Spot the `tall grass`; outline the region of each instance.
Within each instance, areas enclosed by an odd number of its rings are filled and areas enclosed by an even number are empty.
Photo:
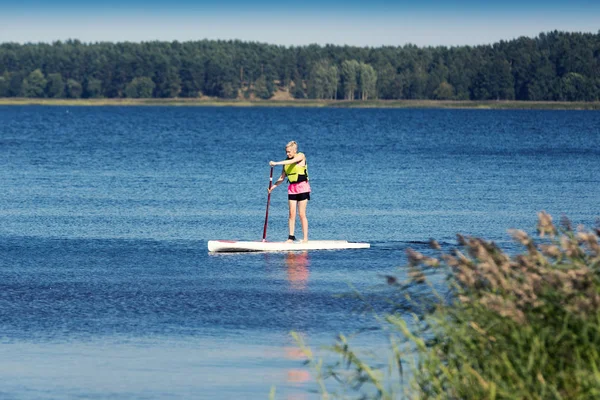
[[[316,368],[321,397],[452,399],[600,399],[600,247],[598,243],[599,230],[573,229],[566,219],[558,229],[544,211],[539,215],[538,232],[540,237],[535,240],[522,231],[511,231],[511,235],[523,248],[519,254],[510,256],[493,243],[479,238],[458,236],[458,248],[449,254],[444,252],[433,242],[434,254],[426,255],[408,250],[410,281],[401,283],[395,277],[387,277],[387,282],[393,290],[406,290],[407,285],[428,285],[427,273],[432,269],[446,268],[450,295],[446,298],[439,296],[427,313],[415,312],[407,319],[404,313],[389,313],[377,316],[383,323],[391,342],[386,364],[369,363],[345,342],[343,335],[329,350],[340,356],[340,361],[324,366],[322,360],[316,358],[307,346],[300,342],[308,356],[308,363]]]

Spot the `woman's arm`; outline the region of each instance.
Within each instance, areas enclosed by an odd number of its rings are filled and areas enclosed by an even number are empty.
[[[284,181],[285,177],[286,177],[285,172],[282,167],[282,172],[279,178],[278,179],[271,187],[268,191],[269,191],[269,193],[276,187],[281,183]]]
[[[299,153],[291,159],[288,159],[276,162],[272,161],[269,162],[270,166],[281,165],[286,165],[298,163],[305,159],[305,157],[303,153]]]

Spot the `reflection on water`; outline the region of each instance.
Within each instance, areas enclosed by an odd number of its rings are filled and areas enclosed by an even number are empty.
[[[308,285],[310,260],[308,250],[301,252],[288,252],[285,256],[285,263],[287,270],[287,276],[292,290],[297,291],[305,291]],[[311,380],[311,376],[308,370],[298,368],[288,369],[286,381],[294,386],[304,386]],[[299,364],[307,358],[299,347],[293,346],[284,348],[286,359],[293,360],[298,360]],[[309,398],[305,393],[295,393],[287,396],[286,400],[305,400]]]
[[[308,284],[310,260],[308,251],[301,252],[287,252],[285,259],[287,270],[288,279],[293,290],[301,291],[306,290]]]
[[[297,291],[305,291],[308,287],[310,260],[308,251],[302,252],[288,252],[285,256],[285,263],[287,270],[287,276],[292,290]],[[304,386],[311,380],[311,376],[308,370],[297,368],[287,370],[287,382],[295,386]],[[305,355],[300,348],[296,346],[284,348],[286,358],[290,360],[298,360],[299,364],[306,359]],[[286,397],[287,400],[305,400],[309,398],[305,393],[294,393]],[[304,336],[304,334],[298,333]]]
[[[294,387],[301,387],[305,390],[308,390],[307,385],[311,380],[311,373],[306,369],[297,368],[287,369],[287,374],[286,381]],[[302,350],[297,346],[289,346],[284,347],[285,359],[298,361],[298,365],[305,361],[306,357]],[[300,393],[293,393],[286,396],[286,400],[306,400],[309,398],[306,392]],[[306,340],[306,335],[300,332],[296,332],[301,336]]]

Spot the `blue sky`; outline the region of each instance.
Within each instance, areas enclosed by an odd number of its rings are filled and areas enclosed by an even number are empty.
[[[294,2],[267,0],[251,1],[233,0],[211,1],[104,0],[91,2],[68,0],[45,1],[35,0],[10,1],[0,0],[0,42],[51,42],[56,40],[77,39],[85,42],[175,40],[182,41],[208,39],[236,39],[284,45],[330,44],[380,47],[384,45],[399,46],[410,43],[420,46],[453,46],[487,44],[522,36],[535,37],[541,32],[555,30],[599,33],[600,29],[600,0],[555,0],[489,1],[457,0],[452,2],[439,0],[388,1],[380,0],[309,0]]]

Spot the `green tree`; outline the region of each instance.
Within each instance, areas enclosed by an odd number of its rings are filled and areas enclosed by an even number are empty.
[[[23,86],[23,83],[25,79],[25,74],[20,71],[10,73],[10,78],[8,92],[9,97],[17,97],[21,95]]]
[[[489,72],[493,80],[492,95],[496,100],[512,100],[515,98],[514,83],[514,78],[512,74],[511,67],[508,61],[500,57],[496,57],[492,65],[491,71]]]
[[[594,89],[586,77],[578,73],[570,72],[561,79],[560,94],[560,100],[573,101],[590,101],[594,99]]]
[[[218,96],[219,97],[227,99],[233,99],[237,98],[238,94],[238,90],[236,86],[229,82],[223,82],[219,91],[217,94]]]
[[[555,100],[555,92],[553,88],[557,86],[556,81],[558,80],[554,66],[545,54],[541,54],[534,59],[530,67],[532,70],[532,75],[531,80],[526,83],[526,94],[523,100],[534,100],[538,101],[543,100]]]
[[[427,75],[425,71],[420,67],[416,67],[416,69],[410,72],[408,76],[408,82],[407,93],[406,98],[411,99],[421,99],[426,98]]]
[[[236,98],[238,90],[240,84],[238,75],[233,64],[233,58],[231,54],[227,53],[223,49],[219,49],[207,56],[208,60],[205,67],[204,93],[209,96],[214,96],[228,98]]]
[[[474,78],[471,90],[471,99],[476,100],[487,100],[492,98],[492,95],[490,91],[490,87],[492,86],[489,75],[482,71],[479,71]]]
[[[313,65],[310,73],[309,84],[309,97],[316,99],[324,99],[328,97],[329,93],[329,74],[330,64],[328,60],[322,59]]]
[[[272,97],[276,90],[276,86],[274,80],[274,78],[273,80],[271,75],[271,77],[267,76],[266,78],[267,90],[269,94],[270,92],[270,97]]]
[[[301,76],[297,70],[294,75],[293,86],[293,88],[292,93],[294,98],[298,99],[302,99],[306,98],[306,94],[304,88],[304,84]]]
[[[448,100],[453,98],[454,96],[454,89],[452,85],[445,81],[443,81],[434,92],[433,94],[435,99],[444,100]]]
[[[398,92],[395,90],[394,83],[396,79],[396,70],[391,63],[387,62],[382,66],[378,69],[376,69],[377,75],[377,97],[383,99],[394,99],[398,98]]]
[[[86,80],[84,87],[85,87],[84,94],[86,98],[102,98],[102,81],[98,79],[91,77]]]
[[[0,75],[0,98],[3,97],[9,97],[10,79],[10,75],[9,73],[5,71],[1,77]]]
[[[456,100],[469,100],[471,95],[471,88],[475,74],[475,65],[471,59],[474,55],[473,52],[464,47],[451,49],[449,53],[448,72],[448,83],[452,85],[454,89]]]
[[[528,99],[528,84],[533,79],[534,73],[532,65],[538,56],[538,51],[535,40],[529,38],[521,37],[514,41],[501,43],[502,51],[506,54],[506,58],[511,66],[511,73],[514,78],[515,98],[524,100]]]
[[[338,68],[334,65],[330,65],[327,70],[326,88],[325,89],[327,98],[332,100],[337,98],[337,91],[339,80],[339,75]]]
[[[500,55],[496,55],[493,60],[488,60],[483,63],[481,68],[475,78],[473,88],[473,98],[476,100],[511,100],[515,98],[514,85],[514,79],[511,72],[509,63]]]
[[[355,60],[344,60],[341,65],[341,74],[344,97],[344,99],[348,100],[352,100],[355,98],[355,94],[357,90],[358,83],[359,69],[359,62]]]
[[[201,93],[204,80],[204,67],[202,58],[198,55],[188,55],[186,54],[183,59],[181,68],[179,74],[181,78],[181,89],[180,96],[185,97],[198,97]]]
[[[67,82],[66,86],[67,90],[67,96],[70,98],[81,98],[83,90],[81,83],[76,80],[72,79],[68,79]]]
[[[362,100],[367,100],[376,96],[377,75],[373,67],[369,65],[364,63],[359,63],[359,87],[360,95]]]
[[[47,77],[47,82],[46,91],[47,97],[52,98],[61,98],[65,97],[65,84],[61,74],[59,73],[50,73]]]
[[[155,88],[155,84],[151,78],[147,77],[137,77],[132,80],[125,88],[125,93],[126,97],[131,98],[151,98],[153,92]]]
[[[166,98],[173,98],[178,96],[181,91],[181,82],[177,70],[173,67],[167,67],[165,71],[156,72],[154,80],[156,82],[155,93],[155,97]]]
[[[22,92],[23,97],[35,98],[44,97],[45,93],[45,89],[47,82],[43,74],[40,69],[36,69],[29,74],[27,78],[23,81]]]
[[[439,55],[436,60],[430,64],[429,70],[427,74],[427,80],[425,92],[427,98],[436,98],[435,91],[439,88],[442,83],[447,81],[449,74],[448,68],[445,64],[444,59]]]
[[[406,99],[410,98],[410,86],[411,82],[410,79],[411,73],[408,71],[404,71],[397,74],[394,80],[393,85],[394,98],[399,99]]]
[[[255,81],[254,86],[254,92],[257,97],[263,99],[268,99],[272,97],[273,95],[273,91],[269,89],[265,75],[262,75]]]

